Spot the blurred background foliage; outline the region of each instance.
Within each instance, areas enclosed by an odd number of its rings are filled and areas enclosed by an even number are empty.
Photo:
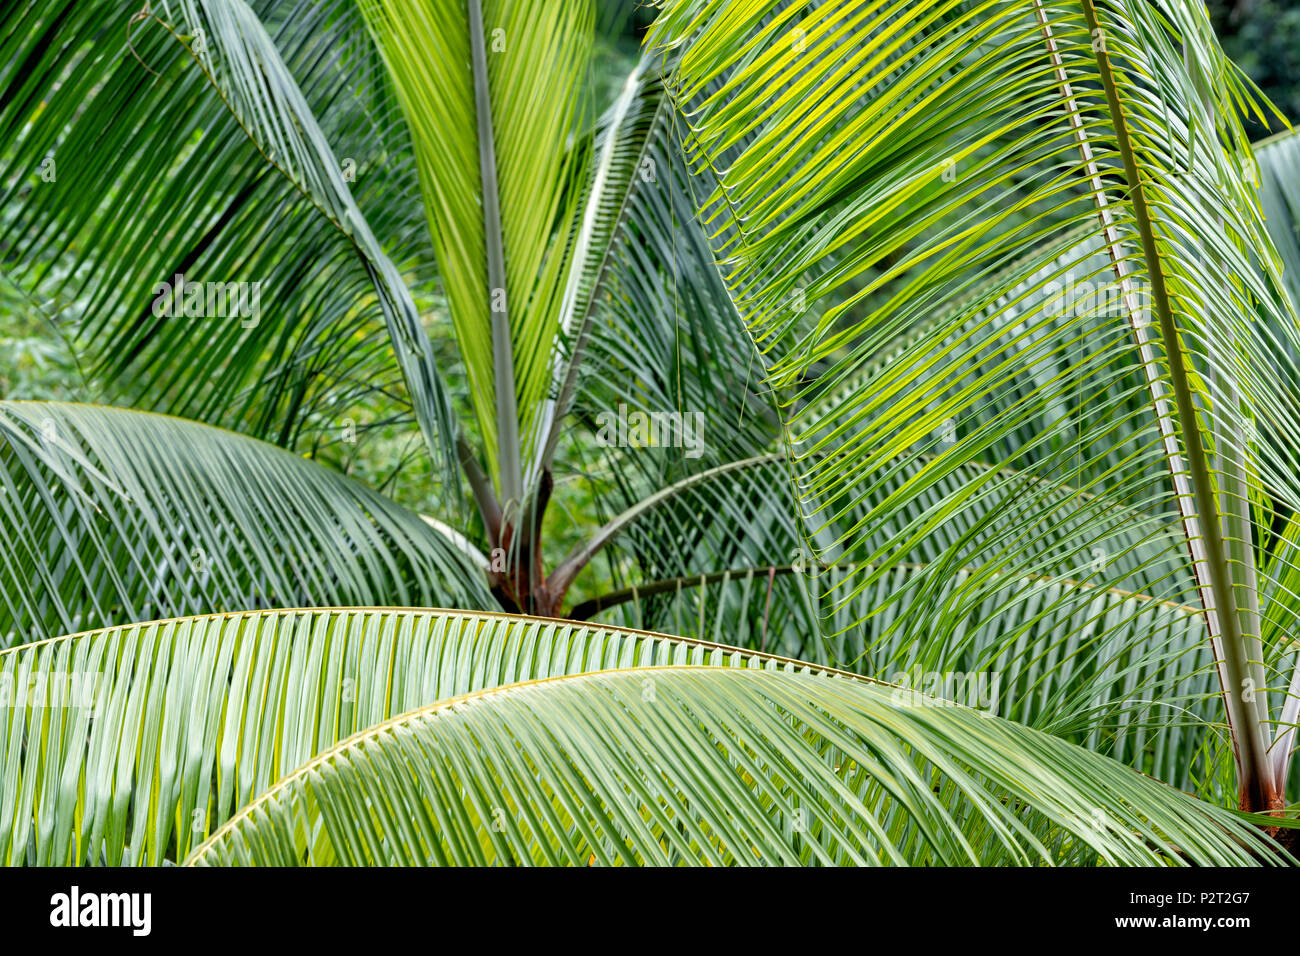
[[[1207,5],[1211,21],[1227,54],[1236,62],[1293,124],[1300,120],[1300,4],[1293,0],[1210,0]],[[1248,128],[1254,140],[1276,131],[1256,124]]]

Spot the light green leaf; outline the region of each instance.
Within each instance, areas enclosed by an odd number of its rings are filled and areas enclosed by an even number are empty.
[[[472,38],[470,12],[481,0],[363,0],[361,7],[390,72],[411,130],[439,269],[469,380],[473,405],[485,443],[490,474],[502,480],[502,496],[522,501],[511,471],[518,468],[520,433],[529,434],[550,387],[552,354],[570,258],[569,238],[576,230],[586,156],[577,129],[583,103],[581,82],[588,67],[594,20],[590,3],[573,0],[517,3],[492,0],[482,4],[482,50]],[[476,84],[488,86],[491,143],[483,141],[476,101]],[[503,423],[497,391],[512,386],[508,410],[518,420]],[[507,341],[494,340],[493,325],[503,317],[509,319]],[[486,78],[477,81],[472,63],[477,55],[485,62]],[[501,454],[516,458],[512,467],[497,464]]]

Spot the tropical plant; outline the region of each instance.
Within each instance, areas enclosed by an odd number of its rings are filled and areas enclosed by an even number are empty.
[[[26,322],[56,313],[90,392],[116,405],[0,401],[0,859],[11,863],[1212,863],[1290,862],[1286,799],[1300,695],[1293,641],[1300,604],[1300,328],[1282,267],[1296,257],[1294,139],[1250,150],[1241,116],[1269,107],[1221,52],[1200,5],[1174,1],[666,0],[610,103],[593,77],[601,16],[587,0],[179,0],[127,9],[106,0],[38,0],[0,13],[0,252]],[[376,487],[343,471],[396,428],[423,443]],[[419,504],[386,492],[415,470]]]

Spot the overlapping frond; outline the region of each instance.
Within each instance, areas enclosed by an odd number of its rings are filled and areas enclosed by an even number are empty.
[[[508,683],[608,668],[669,665],[786,666],[784,662],[732,648],[601,626],[496,615],[443,611],[355,608],[236,613],[139,624],[62,637],[0,653],[0,861],[6,864],[152,864],[182,858],[229,816],[313,755],[352,734],[411,709],[455,696]]]
[[[1232,751],[1222,721],[1212,657],[1198,610],[1136,594],[1048,576],[1007,580],[972,604],[962,593],[974,570],[961,569],[935,588],[927,565],[897,565],[844,605],[835,594],[858,569],[797,563],[730,570],[640,583],[579,605],[572,613],[608,623],[674,633],[815,662],[915,688],[1032,726],[1108,755],[1181,788],[1212,796]],[[943,626],[931,629],[917,608],[930,607]],[[829,622],[838,633],[828,641],[818,634]]]
[[[491,607],[483,573],[419,517],[351,479],[274,446],[208,426],[149,413],[77,404],[0,402],[0,647],[114,624],[239,608],[383,603]]]
[[[440,864],[511,865],[826,865],[1104,862],[1112,864],[1247,863],[1261,861],[1261,841],[1245,822],[1092,753],[1029,729],[963,708],[905,704],[895,688],[846,677],[794,671],[688,667],[626,669],[509,686],[435,704],[366,731],[324,752],[238,814],[192,854],[190,863],[279,865]]]
[[[418,261],[428,233],[408,202],[417,190],[400,123],[357,12],[342,0],[308,7],[275,1],[154,5],[152,17],[115,3],[51,1],[7,7],[3,15],[0,179],[14,216],[0,238],[6,265],[40,294],[76,334],[97,386],[145,407],[233,427],[284,444],[294,444],[304,429],[340,429],[342,416],[380,390],[399,406],[409,399],[435,450],[451,441],[440,383],[415,311],[392,259]],[[196,299],[173,293],[177,275],[198,289]]]
[[[1247,98],[1199,9],[1176,3],[1059,3],[764,2],[743,7],[705,0],[666,4],[655,37],[677,55],[669,92],[690,125],[690,162],[718,182],[701,212],[734,299],[765,357],[769,383],[787,402],[790,446],[803,514],[835,537],[819,554],[857,547],[917,502],[938,475],[955,476],[977,460],[997,467],[965,476],[963,492],[929,508],[930,514],[983,492],[1002,467],[1078,495],[1066,505],[1092,526],[1111,508],[1127,509],[1183,529],[1248,780],[1265,780],[1268,705],[1236,691],[1265,684],[1254,594],[1255,549],[1268,534],[1267,512],[1286,513],[1296,505],[1296,445],[1300,373],[1277,343],[1300,338],[1251,184],[1253,161],[1234,106]],[[876,477],[930,452],[916,475],[879,503],[867,500]],[[810,331],[791,320],[796,298],[830,303]],[[899,340],[911,343],[865,382],[852,380]],[[964,585],[970,602],[991,593],[996,578],[977,574]],[[1025,554],[1009,549],[997,563],[1011,576],[1027,571]],[[1043,239],[1063,232],[1091,238],[1068,251]],[[1008,495],[997,508],[1008,518],[1025,503]],[[936,323],[933,316],[956,298],[963,307]],[[1036,288],[1043,307],[1020,309]]]

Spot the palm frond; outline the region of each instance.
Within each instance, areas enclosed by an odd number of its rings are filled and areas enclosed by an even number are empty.
[[[1181,523],[1241,755],[1242,799],[1258,808],[1268,805],[1268,704],[1239,689],[1260,680],[1262,653],[1249,597],[1257,519],[1245,516],[1244,495],[1265,511],[1295,508],[1297,470],[1294,443],[1269,439],[1300,424],[1300,370],[1269,344],[1271,336],[1300,341],[1300,330],[1280,291],[1276,261],[1250,184],[1253,161],[1236,113],[1209,114],[1203,96],[1225,105],[1249,99],[1198,8],[1165,2],[990,3],[760,3],[746,9],[700,0],[667,6],[655,28],[657,41],[677,54],[668,91],[689,122],[692,166],[718,181],[702,211],[732,295],[765,357],[769,382],[791,409],[786,426],[802,509],[818,529],[855,506],[870,508],[817,553],[851,550],[931,486],[930,477],[980,461],[1075,490],[1085,523],[1103,521],[1097,501]],[[1098,247],[1109,261],[1110,296],[1066,299],[1065,315],[1001,324],[1016,286],[1101,277],[1093,263]],[[950,439],[912,481],[877,505],[865,505],[869,478],[934,447],[945,430]],[[902,357],[830,407],[817,400],[846,385],[886,345],[925,327]],[[979,273],[998,276],[948,321],[930,322],[941,303],[969,292]],[[809,331],[790,320],[794,297],[833,302]],[[1041,240],[1063,229],[1092,236],[1072,259]],[[991,576],[968,581],[971,601],[993,588]],[[1022,571],[1020,556],[1010,551],[999,562],[1009,575]],[[967,496],[992,479],[969,475]],[[1009,496],[1000,507],[1008,516],[1019,504]],[[1022,429],[1042,423],[1027,444]]]
[[[790,664],[764,655],[649,633],[583,624],[470,612],[354,608],[233,613],[146,623],[61,637],[0,652],[0,864],[151,864],[180,859],[232,814],[311,756],[352,734],[418,706],[501,684],[616,667],[687,664],[770,668]]]
[[[149,413],[75,404],[3,402],[0,411],[0,645],[19,644],[88,629],[167,616],[269,606],[386,603],[491,607],[482,569],[472,566],[451,544],[412,513],[353,480],[276,447],[212,427]]]
[[[1267,861],[1264,841],[1242,820],[1107,760],[1043,734],[963,708],[904,704],[890,686],[806,672],[687,667],[626,669],[509,686],[445,701],[380,724],[322,753],[243,810],[194,852],[189,863],[287,865],[790,865],[1105,862],[1114,866]]]
[[[564,292],[586,158],[581,139],[575,136],[595,19],[589,3],[519,3],[437,0],[366,0],[361,7],[391,74],[411,131],[441,277],[470,383],[472,403],[485,441],[490,474],[502,481],[502,498],[523,501],[518,482],[520,431],[531,428],[550,387],[550,358]],[[515,463],[498,463],[502,454]]]
[[[45,1],[6,9],[0,26],[3,48],[0,181],[16,214],[0,237],[4,259],[67,320],[91,358],[95,384],[148,408],[233,427],[288,445],[304,431],[339,419],[376,389],[402,392],[401,368],[416,414],[435,450],[449,448],[451,427],[440,380],[414,306],[384,245],[406,262],[427,242],[394,197],[414,189],[409,164],[400,160],[401,132],[375,69],[346,69],[372,56],[354,10],[335,2],[295,11],[275,0],[257,3],[283,45],[279,50],[245,3],[184,3],[170,22],[164,12],[140,17],[114,3]],[[201,293],[191,309],[159,311],[178,275]],[[313,108],[329,109],[330,142],[314,119]]]
[[[570,284],[572,306],[562,314],[563,353],[557,365],[558,399],[541,459],[548,464],[560,437],[562,417],[572,400],[581,419],[595,428],[598,442],[609,442],[601,425],[616,413],[696,416],[703,425],[693,447],[650,454],[613,443],[608,454],[624,472],[645,474],[644,487],[657,487],[693,469],[753,455],[772,445],[779,421],[770,394],[762,387],[760,361],[715,267],[712,251],[694,216],[696,187],[681,158],[681,124],[665,97],[654,58],[646,56],[629,76],[623,92],[598,131],[598,158],[578,247],[589,254],[576,260]]]

